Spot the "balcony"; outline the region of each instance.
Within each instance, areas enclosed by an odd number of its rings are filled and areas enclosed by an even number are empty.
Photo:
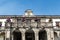
[[[19,22],[21,23],[16,24],[18,23],[14,23],[13,22],[12,27],[18,26],[19,27],[30,27],[30,26],[35,28],[38,27],[45,27],[49,28],[53,27],[53,23],[51,22]]]
[[[53,28],[55,30],[60,30],[60,27],[56,26],[55,25],[54,27],[52,22],[21,22],[17,23],[12,23],[12,27],[15,28],[18,26],[20,28],[24,28],[22,27],[28,28],[32,27],[33,28],[43,28],[41,27],[48,28]],[[0,30],[5,30],[5,27],[0,27]]]

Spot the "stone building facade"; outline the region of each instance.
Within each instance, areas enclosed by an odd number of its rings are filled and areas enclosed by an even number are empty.
[[[60,38],[60,16],[56,15],[33,15],[33,12],[30,10],[26,10],[24,15],[1,15],[0,18],[0,40],[59,40]]]

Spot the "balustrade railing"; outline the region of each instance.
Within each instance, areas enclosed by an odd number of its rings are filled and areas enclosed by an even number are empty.
[[[27,28],[32,27],[32,28],[36,28],[39,27],[37,28],[41,27],[39,28],[43,27],[50,28],[52,27],[54,29],[59,29],[60,31],[60,27],[56,26],[55,25],[54,27],[52,22],[29,22],[31,23],[26,22],[22,22],[20,23],[16,24],[18,23],[12,23],[12,27],[14,27],[14,28],[18,26],[18,27],[23,28],[23,27]],[[0,30],[5,30],[6,29],[5,26],[1,26],[3,27],[0,27]]]
[[[12,25],[13,27],[17,25],[19,27],[31,27],[29,26],[34,27],[53,27],[53,23],[51,22],[29,22],[31,23],[26,22],[22,22],[20,23],[16,24],[18,23],[13,23]]]

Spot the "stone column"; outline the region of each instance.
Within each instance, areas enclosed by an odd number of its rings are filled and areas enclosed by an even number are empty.
[[[35,40],[38,40],[38,32],[35,32]]]
[[[54,33],[52,29],[51,32],[51,40],[54,40]]]
[[[22,40],[25,40],[25,33],[23,31],[22,36]]]
[[[36,29],[33,29],[35,34],[35,40],[39,40],[38,35],[39,37],[38,31],[40,30]]]
[[[10,40],[10,30],[6,30],[6,36],[5,34],[6,40]]]
[[[50,36],[51,38],[50,32],[51,34],[50,29],[46,29],[47,35],[47,40],[51,40],[51,39]]]
[[[25,40],[25,30],[24,29],[20,29],[22,34],[22,40]]]

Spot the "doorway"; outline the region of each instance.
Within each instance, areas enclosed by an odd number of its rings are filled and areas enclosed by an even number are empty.
[[[14,32],[13,30],[13,40],[22,40],[22,35],[20,31],[19,30],[15,30]]]
[[[47,34],[45,30],[41,30],[40,32],[39,30],[39,40],[47,40]]]
[[[35,36],[34,31],[30,29],[31,30],[27,30],[25,33],[25,40],[35,40]]]

